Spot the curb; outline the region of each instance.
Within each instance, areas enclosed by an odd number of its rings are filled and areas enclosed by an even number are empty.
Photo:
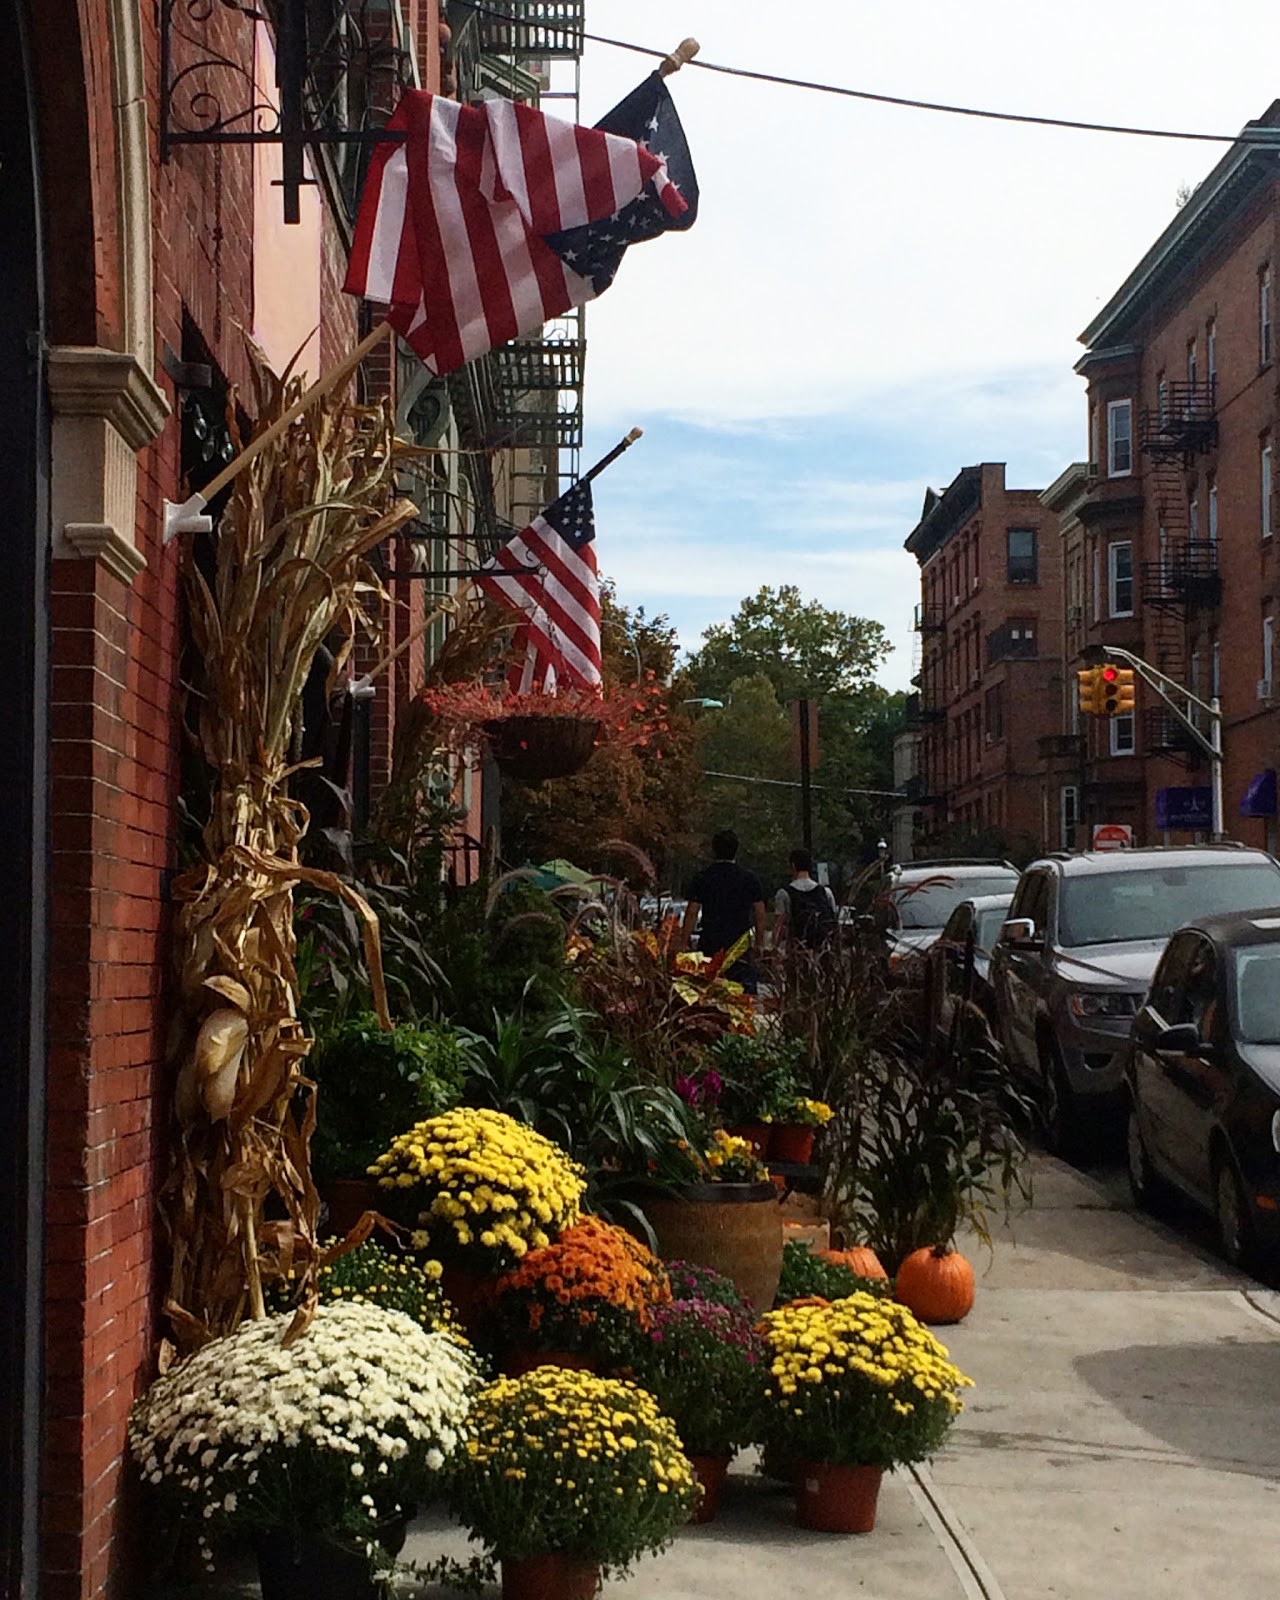
[[[925,1467],[910,1467],[907,1472],[907,1487],[915,1504],[929,1526],[958,1577],[965,1600],[1006,1600],[1004,1592],[955,1512]]]

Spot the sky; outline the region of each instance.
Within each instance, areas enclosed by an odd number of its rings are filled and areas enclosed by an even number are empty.
[[[1198,183],[1227,146],[1026,127],[882,106],[686,69],[670,80],[699,176],[701,213],[693,230],[631,249],[611,290],[588,309],[584,468],[638,424],[646,435],[596,483],[598,559],[626,604],[670,615],[687,650],[759,586],[796,583],[807,598],[882,622],[895,647],[879,676],[889,688],[905,688],[913,671],[911,621],[919,570],[901,546],[918,519],[926,487],[943,488],[966,464],[1005,460],[1011,488],[1043,488],[1085,451],[1084,383],[1073,374],[1079,334],[1174,215],[1180,186]],[[791,7],[765,0],[586,0],[588,31],[665,52],[692,34],[707,61],[913,98],[1089,120],[1231,135],[1280,95],[1280,15],[1272,0],[1149,0],[1124,8],[1109,0],[1074,0],[1072,6],[955,0],[813,0]],[[589,42],[581,68],[581,120],[595,121],[651,69],[645,57]]]

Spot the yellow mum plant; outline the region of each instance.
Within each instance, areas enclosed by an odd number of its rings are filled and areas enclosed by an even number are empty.
[[[413,1241],[420,1248],[491,1271],[505,1271],[532,1249],[543,1249],[579,1219],[581,1198],[586,1186],[584,1170],[556,1144],[503,1112],[461,1106],[421,1122],[403,1134],[369,1168],[393,1211],[411,1211],[418,1228]]]
[[[768,1442],[792,1458],[841,1464],[892,1467],[925,1459],[936,1451],[962,1407],[960,1391],[972,1382],[950,1362],[947,1349],[903,1305],[861,1291],[835,1301],[797,1301],[766,1314],[761,1325],[771,1356],[765,1384],[764,1430]]]

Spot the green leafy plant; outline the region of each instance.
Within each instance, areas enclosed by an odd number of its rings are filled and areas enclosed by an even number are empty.
[[[717,1041],[708,1058],[711,1070],[722,1080],[715,1107],[720,1119],[726,1127],[783,1119],[780,1113],[800,1098],[803,1080],[804,1050],[802,1042],[786,1035],[776,1027],[749,1033],[727,1035]]]
[[[621,1573],[641,1554],[662,1549],[688,1517],[695,1501],[695,1482],[675,1426],[646,1391],[636,1385],[579,1371],[543,1366],[517,1379],[500,1379],[481,1392],[469,1416],[469,1438],[450,1483],[451,1505],[462,1523],[503,1561],[555,1552],[602,1565],[608,1572]]]
[[[805,1245],[790,1239],[784,1244],[782,1270],[775,1305],[781,1306],[791,1301],[816,1296],[830,1301],[840,1299],[854,1293],[865,1293],[881,1297],[891,1296],[892,1287],[886,1280],[865,1278],[843,1264],[823,1260]]]
[[[317,1124],[312,1143],[314,1170],[319,1181],[361,1177],[397,1134],[423,1117],[443,1111],[460,1102],[467,1061],[463,1044],[448,1026],[402,1024],[384,1031],[372,1015],[357,1014],[339,1023],[319,1040],[309,1060],[309,1071],[318,1085]]]
[[[406,1314],[427,1332],[443,1332],[464,1345],[468,1343],[457,1323],[452,1308],[441,1287],[442,1263],[386,1248],[372,1237],[353,1247],[335,1254],[338,1241],[331,1241],[318,1271],[318,1291],[321,1305],[334,1303],[372,1305]],[[288,1279],[276,1288],[277,1310],[293,1305]]]
[[[755,1315],[740,1304],[732,1306],[702,1299],[682,1299],[653,1309],[646,1334],[637,1344],[633,1370],[636,1381],[652,1393],[664,1411],[673,1418],[688,1454],[714,1455],[734,1450],[753,1440],[758,1419],[759,1392],[766,1363],[766,1348],[755,1326]]]

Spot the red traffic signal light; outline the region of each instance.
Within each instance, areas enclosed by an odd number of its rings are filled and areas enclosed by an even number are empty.
[[[1102,679],[1105,684],[1113,684],[1117,682],[1119,678],[1119,671],[1115,666],[1107,665],[1102,668],[1101,675]]]

